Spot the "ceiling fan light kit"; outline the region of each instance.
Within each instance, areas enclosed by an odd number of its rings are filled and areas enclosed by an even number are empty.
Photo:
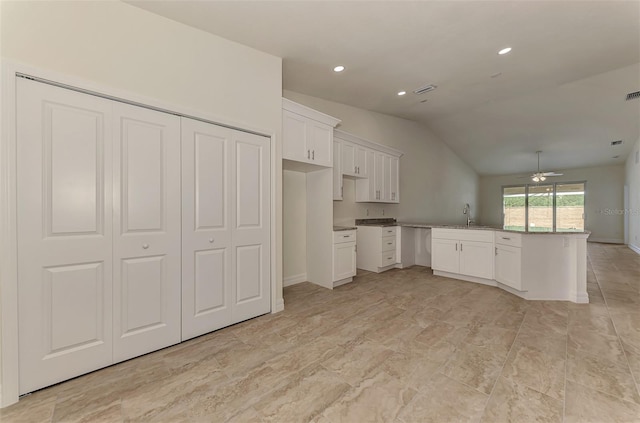
[[[562,173],[550,172],[541,172],[540,169],[540,153],[543,151],[536,151],[537,157],[537,172],[536,172],[532,175],[531,176],[531,180],[536,183],[543,182],[548,178],[546,177],[555,176],[560,176],[564,175]]]

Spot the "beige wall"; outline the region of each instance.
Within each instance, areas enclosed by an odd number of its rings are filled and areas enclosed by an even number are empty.
[[[626,162],[626,168],[625,181],[629,194],[627,209],[625,211],[628,217],[628,232],[627,237],[629,245],[633,248],[640,254],[640,165],[636,160],[636,154],[640,155],[640,138],[632,150]]]
[[[477,216],[479,180],[477,174],[425,126],[412,121],[373,112],[285,90],[282,96],[340,119],[340,129],[371,141],[398,149],[405,153],[400,160],[400,204],[355,203],[355,183],[353,179],[344,178],[344,201],[334,201],[334,223],[353,225],[355,218],[378,217],[394,217],[400,220],[416,220],[437,223],[461,223],[466,221],[462,211],[465,203],[472,205],[472,214]],[[285,268],[296,258],[287,252],[293,251],[299,254],[306,250],[302,237],[287,235],[293,232],[286,229],[284,244],[288,246],[284,256]],[[285,180],[284,197],[304,195],[302,187],[292,190]],[[285,272],[284,277],[293,276]]]
[[[586,230],[591,231],[590,241],[614,242],[623,242],[624,238],[623,230],[623,219],[621,215],[606,211],[623,209],[623,197],[625,176],[623,165],[615,166],[608,166],[573,169],[561,172],[564,176],[551,178],[550,182],[557,182],[586,181],[586,189],[585,204],[586,220],[585,224]],[[483,225],[502,226],[502,186],[529,183],[528,179],[517,178],[519,175],[507,175],[505,176],[484,176],[480,178],[480,196],[482,200],[480,212],[480,221]]]
[[[157,101],[240,126],[246,126],[275,134],[277,145],[276,177],[277,239],[276,257],[282,257],[281,250],[281,182],[282,176],[280,155],[282,75],[282,59],[278,58],[150,13],[118,1],[14,1],[0,1],[0,57],[5,61],[17,62],[101,86]],[[278,260],[276,296],[282,298],[282,268]]]

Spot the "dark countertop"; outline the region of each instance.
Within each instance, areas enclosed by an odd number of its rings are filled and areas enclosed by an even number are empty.
[[[354,226],[333,226],[333,232],[340,231],[356,230],[358,229]]]
[[[355,224],[358,226],[372,226],[379,227],[398,226],[395,218],[373,218],[369,219],[355,219]]]

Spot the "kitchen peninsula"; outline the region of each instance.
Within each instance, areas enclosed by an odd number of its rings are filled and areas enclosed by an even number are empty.
[[[585,303],[589,302],[586,283],[587,261],[586,242],[590,232],[529,232],[509,231],[491,227],[455,225],[443,225],[409,222],[394,222],[397,227],[397,262],[395,266],[400,268],[416,265],[431,267],[435,275],[498,287],[522,298],[530,300],[558,300]],[[392,223],[386,222],[387,227]]]

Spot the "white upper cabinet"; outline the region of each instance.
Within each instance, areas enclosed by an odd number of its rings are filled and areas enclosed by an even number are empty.
[[[352,142],[341,140],[342,146],[342,175],[351,176],[358,178],[368,178],[368,173],[367,158],[366,156],[369,149],[361,145],[352,143]]]
[[[341,121],[337,119],[314,110],[307,107],[283,98],[283,159],[324,167],[333,167],[333,128]]]
[[[339,130],[334,130],[334,138],[342,144],[341,162],[342,168],[342,175],[356,178],[356,202],[399,203],[399,160],[403,153],[392,148],[371,142]]]
[[[333,153],[334,157],[333,166],[333,200],[343,200],[343,188],[342,165],[342,143],[339,141],[334,139],[333,144]]]
[[[399,157],[390,156],[389,190],[390,198],[390,202],[395,203],[399,203]]]

